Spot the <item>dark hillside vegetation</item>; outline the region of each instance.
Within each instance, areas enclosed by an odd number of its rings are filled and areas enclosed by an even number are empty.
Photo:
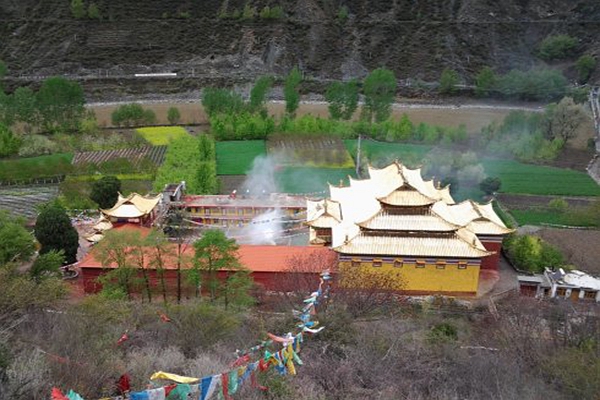
[[[168,2],[160,0],[134,1],[96,0],[98,16],[75,18],[68,0],[18,1],[2,0],[0,4],[0,40],[3,44],[0,56],[9,66],[9,76],[63,74],[115,76],[143,72],[176,72],[213,79],[219,78],[231,83],[238,80],[248,80],[265,73],[285,74],[297,64],[305,74],[320,79],[360,77],[381,66],[392,69],[398,79],[411,78],[437,82],[444,67],[456,70],[461,81],[473,84],[475,75],[485,66],[490,66],[497,72],[504,73],[511,69],[527,70],[534,66],[547,64],[564,69],[569,77],[576,79],[575,59],[585,53],[598,54],[600,41],[597,23],[600,19],[600,6],[593,0],[565,1],[479,1],[459,0],[451,2],[424,1],[414,2],[406,0],[397,2],[357,0],[334,2],[313,0],[299,2],[284,0],[276,3],[215,0]],[[539,46],[549,35],[568,35],[575,39],[566,60],[547,60],[547,52],[539,53]],[[280,13],[264,14],[265,6],[282,8]],[[591,82],[598,78],[592,73]]]

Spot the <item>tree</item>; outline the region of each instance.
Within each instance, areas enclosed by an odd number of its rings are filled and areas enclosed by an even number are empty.
[[[569,140],[575,137],[580,126],[587,118],[586,114],[582,106],[575,103],[571,97],[565,97],[557,104],[552,104],[547,106],[543,119],[542,124],[544,128],[544,135],[548,140],[560,139],[566,144]]]
[[[486,178],[480,182],[479,186],[482,191],[488,195],[490,195],[500,190],[501,186],[501,181],[499,177],[488,177]]]
[[[71,12],[74,18],[79,19],[80,19],[84,18],[86,14],[85,7],[83,1],[84,0],[72,0],[70,6]]]
[[[0,79],[4,78],[6,75],[8,71],[8,69],[4,61],[0,60]]]
[[[577,69],[579,76],[579,80],[583,83],[587,82],[591,74],[594,70],[596,66],[596,60],[592,55],[585,54],[580,57],[576,62],[575,67]]]
[[[267,94],[271,88],[273,83],[273,79],[269,76],[261,76],[255,83],[250,93],[250,102],[249,104],[250,112],[254,113],[259,112],[262,114],[266,114],[266,110],[265,105]]]
[[[216,88],[206,88],[203,92],[202,103],[204,110],[210,118],[219,114],[234,114],[244,110],[244,102],[241,96],[235,92],[224,89]]]
[[[64,264],[65,258],[63,251],[50,250],[52,251],[38,256],[31,267],[30,272],[31,277],[37,281],[41,280],[48,277],[60,277],[60,267]]]
[[[178,108],[174,107],[170,107],[167,112],[167,118],[170,124],[173,125],[177,125],[179,122],[181,117]]]
[[[103,286],[103,292],[111,293],[121,293],[126,295],[128,299],[132,299],[131,295],[137,284],[137,271],[134,263],[131,257],[131,244],[136,240],[131,231],[124,231],[110,230],[105,233],[103,240],[99,242],[95,249],[103,266],[110,270],[98,279]]]
[[[35,249],[35,244],[32,236],[25,228],[23,222],[11,216],[4,210],[0,210],[0,265],[15,261],[24,261],[30,258]]]
[[[50,131],[60,130],[73,131],[77,129],[80,121],[85,116],[85,101],[83,89],[79,83],[60,77],[53,77],[45,80],[37,94],[37,99],[38,109],[42,118],[42,123],[45,130]]]
[[[105,176],[93,183],[90,196],[91,199],[98,204],[99,208],[104,209],[112,208],[116,203],[118,199],[118,195],[121,189],[121,182],[116,176]]]
[[[18,153],[21,146],[21,140],[5,125],[0,123],[0,158],[14,155]]]
[[[327,90],[325,96],[328,103],[329,112],[332,119],[338,119],[347,120],[351,119],[358,106],[359,93],[358,90],[358,83],[355,79],[348,82],[335,82],[330,85]]]
[[[77,252],[79,245],[79,238],[77,230],[73,227],[69,218],[64,208],[57,202],[52,202],[42,207],[36,221],[35,230],[35,236],[41,246],[40,254],[44,254],[54,250],[59,251],[63,249],[66,263],[72,264],[77,261]]]
[[[459,81],[459,77],[458,73],[454,70],[449,68],[445,68],[442,73],[440,79],[439,93],[443,94],[453,95],[456,91],[456,86]]]
[[[393,72],[384,68],[378,68],[371,72],[366,78],[363,85],[363,93],[365,97],[365,103],[362,112],[362,118],[369,122],[381,122],[389,118],[391,111],[391,107],[395,97],[396,87],[397,83]]]
[[[198,139],[199,161],[215,161],[216,159],[215,143],[213,139],[206,135],[199,135]]]
[[[298,68],[294,67],[288,75],[285,81],[284,88],[284,97],[286,104],[286,111],[289,115],[293,117],[299,106],[300,99],[300,95],[298,91],[298,87],[302,80],[302,76]]]
[[[571,55],[577,43],[576,39],[567,35],[552,35],[545,38],[540,44],[538,51],[539,57],[545,60],[563,59]]]
[[[255,303],[255,299],[250,293],[250,291],[254,285],[254,282],[251,276],[251,271],[244,268],[240,268],[232,273],[228,271],[224,289],[224,296],[225,308],[227,309],[230,303],[238,308],[245,308]]]
[[[205,231],[201,239],[194,243],[195,252],[194,263],[203,272],[205,277],[203,280],[210,294],[211,303],[217,299],[221,285],[217,275],[219,271],[225,270],[228,271],[240,269],[240,264],[236,253],[239,247],[234,239],[228,239],[222,231],[217,229],[211,229]]]
[[[167,260],[173,253],[172,248],[168,240],[168,239],[162,231],[154,230],[148,235],[147,240],[148,245],[154,249],[151,258],[150,263],[155,269],[160,282],[160,288],[164,303],[167,304],[167,290],[165,278]]]
[[[88,10],[87,12],[88,18],[93,19],[100,20],[101,18],[99,10],[97,5],[95,5],[97,4],[93,2],[89,4]]]
[[[498,80],[496,75],[493,70],[489,67],[485,67],[476,75],[476,86],[475,91],[476,95],[482,97],[489,96],[492,91],[496,89],[496,85]]]
[[[216,173],[216,163],[213,161],[204,161],[199,163],[196,177],[197,185],[196,193],[201,194],[213,194],[217,192],[218,187],[218,183]]]
[[[12,95],[12,106],[14,110],[16,120],[17,120],[27,125],[26,129],[34,126],[38,126],[39,122],[38,108],[37,104],[36,95],[29,87],[18,87]]]

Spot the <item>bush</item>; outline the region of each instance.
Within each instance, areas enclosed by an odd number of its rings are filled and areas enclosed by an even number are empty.
[[[0,124],[0,158],[9,156],[14,155],[18,153],[21,145],[21,140],[16,136],[13,133],[9,128],[4,125]]]
[[[563,213],[568,209],[569,205],[569,203],[565,200],[561,198],[557,198],[550,200],[548,204],[548,208],[553,212],[562,214]]]
[[[275,131],[275,120],[271,117],[265,117],[261,115],[257,115],[246,112],[235,114],[221,114],[210,117],[211,131],[217,140],[240,140],[263,139]]]
[[[576,39],[567,35],[553,35],[545,38],[541,43],[538,50],[539,57],[546,60],[564,59],[571,55],[577,43]]]
[[[453,341],[457,340],[458,336],[457,330],[455,326],[449,323],[441,323],[434,326],[431,330],[428,335],[428,341],[435,343]]]
[[[504,97],[509,98],[527,100],[551,100],[560,98],[564,96],[568,83],[566,79],[560,71],[549,69],[534,69],[524,72],[525,71],[512,70],[498,79],[498,89]]]
[[[73,17],[77,19],[81,19],[85,17],[86,13],[85,8],[83,1],[84,0],[72,0],[70,4],[71,14],[72,12]]]
[[[442,94],[446,94],[450,95],[456,93],[456,86],[459,81],[459,76],[457,72],[452,69],[447,68],[443,70],[440,79],[439,92]]]
[[[149,109],[145,110],[140,104],[134,103],[130,104],[125,104],[118,107],[111,115],[112,124],[116,126],[130,126],[151,125],[156,123],[156,117],[154,112]]]
[[[96,4],[92,2],[92,3],[89,4],[87,15],[88,13],[88,18],[93,19],[100,20],[101,18],[99,10]]]
[[[480,97],[489,96],[496,88],[498,78],[494,72],[490,67],[485,67],[476,75],[476,83],[475,94]]]
[[[596,59],[592,56],[587,54],[580,57],[576,62],[575,66],[578,72],[579,76],[579,80],[583,83],[587,82],[591,74],[594,70],[596,66]]]
[[[349,16],[349,12],[348,8],[344,5],[343,5],[338,9],[337,16],[337,21],[340,23],[344,24],[347,20]]]
[[[562,266],[564,262],[564,257],[560,251],[538,237],[530,235],[517,235],[513,234],[506,239],[506,249],[517,268],[534,273],[539,273],[543,272],[544,268],[557,268]]]
[[[501,181],[499,177],[488,177],[486,178],[480,182],[479,186],[482,191],[488,195],[490,195],[500,190],[501,186]]]
[[[169,122],[171,125],[175,125],[179,123],[181,117],[178,108],[174,107],[170,107],[168,110],[167,114],[167,118]]]
[[[243,10],[242,15],[242,19],[245,20],[251,20],[255,18],[257,14],[257,10],[256,7],[252,6],[251,7],[249,3],[246,3]]]
[[[20,157],[29,157],[41,155],[45,155],[54,153],[58,151],[58,145],[54,142],[49,139],[45,136],[41,135],[28,135],[24,137],[18,152]]]
[[[202,104],[207,115],[210,117],[220,114],[233,114],[241,112],[245,107],[244,102],[241,96],[235,92],[224,89],[214,88],[206,88],[203,92]]]

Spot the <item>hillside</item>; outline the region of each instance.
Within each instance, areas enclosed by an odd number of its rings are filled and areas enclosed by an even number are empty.
[[[297,64],[307,75],[317,80],[361,77],[368,71],[380,66],[393,69],[399,79],[416,78],[428,81],[438,80],[442,68],[453,67],[467,84],[482,66],[489,65],[501,73],[513,68],[527,69],[542,62],[534,55],[537,44],[549,34],[568,34],[578,39],[577,54],[600,54],[600,3],[594,0],[510,0],[502,1],[482,0],[424,1],[350,0],[339,2],[317,0],[268,2],[264,0],[247,3],[259,12],[266,5],[283,7],[283,16],[273,19],[231,19],[235,11],[242,12],[246,3],[241,0],[166,1],[162,0],[96,0],[101,19],[74,19],[70,9],[70,0],[0,0],[0,57],[10,66],[9,76],[30,75],[71,74],[108,79],[144,72],[177,72],[203,83],[183,82],[178,90],[211,82],[231,84],[253,80],[255,76],[267,73],[283,74]],[[575,77],[571,61],[557,64],[568,76]],[[348,18],[339,18],[341,6],[347,7]]]

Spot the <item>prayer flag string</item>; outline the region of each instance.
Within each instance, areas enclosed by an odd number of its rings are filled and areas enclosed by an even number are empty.
[[[304,340],[304,333],[315,334],[324,329],[317,321],[312,319],[316,315],[315,306],[329,297],[331,274],[326,270],[320,274],[320,280],[318,290],[312,293],[303,302],[302,310],[293,310],[294,316],[299,319],[295,333],[289,332],[283,335],[277,335],[267,332],[268,339],[255,346],[245,350],[236,350],[235,354],[237,358],[231,365],[231,370],[222,373],[201,378],[188,377],[161,371],[155,372],[149,380],[168,380],[176,383],[145,390],[127,393],[123,396],[104,398],[99,400],[186,400],[190,398],[196,398],[200,400],[210,400],[216,393],[220,399],[231,400],[233,395],[237,393],[245,381],[250,380],[252,387],[261,390],[268,390],[264,387],[257,384],[256,372],[265,372],[272,367],[281,375],[297,375],[296,365],[303,365],[302,361],[298,355],[301,349],[301,344]],[[58,388],[54,387],[51,392],[51,400],[85,400],[71,389],[65,396]],[[279,350],[272,353],[266,348],[276,343],[282,346]],[[263,354],[258,360],[252,361],[252,354],[265,350]],[[121,338],[120,342],[127,340],[126,332]]]

